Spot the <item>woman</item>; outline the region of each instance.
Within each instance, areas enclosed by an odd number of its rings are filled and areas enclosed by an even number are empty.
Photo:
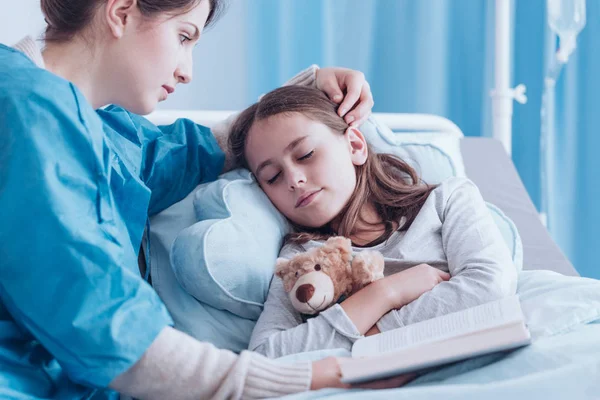
[[[160,129],[132,113],[146,114],[175,90],[176,84],[191,82],[192,51],[203,30],[217,15],[221,0],[42,0],[41,5],[48,23],[43,54],[30,39],[20,43],[20,51],[0,46],[0,255],[0,398],[89,398],[95,388],[108,388],[139,398],[253,398],[275,396],[329,386],[340,386],[337,359],[328,359],[312,364],[279,365],[248,351],[238,355],[213,348],[171,328],[172,320],[152,288],[138,276],[137,257],[147,217],[184,198],[199,182],[212,180],[222,171],[224,156],[210,130],[185,120]],[[316,75],[316,85],[334,98],[348,92],[341,108],[355,108],[344,117],[357,123],[366,118],[373,103],[368,86],[361,73],[339,69],[323,69]],[[103,110],[95,111],[106,104],[120,105]]]

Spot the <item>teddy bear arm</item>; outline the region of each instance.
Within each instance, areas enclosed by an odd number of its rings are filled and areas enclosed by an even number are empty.
[[[356,255],[352,263],[352,275],[354,286],[354,291],[358,290],[372,282],[383,278],[384,262],[383,256],[377,252],[362,252]]]

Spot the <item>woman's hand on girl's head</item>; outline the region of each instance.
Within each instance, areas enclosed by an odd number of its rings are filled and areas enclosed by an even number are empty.
[[[330,67],[319,69],[316,74],[316,84],[317,88],[325,92],[332,101],[340,104],[338,113],[350,126],[358,126],[367,120],[370,114],[374,104],[370,86],[362,72],[344,68]]]
[[[421,264],[385,277],[381,282],[384,284],[385,292],[388,297],[393,309],[398,309],[420,297],[422,294],[431,290],[440,283],[449,280],[451,276],[446,272],[442,271],[427,264]]]
[[[312,373],[311,390],[317,390],[325,388],[342,388],[353,389],[357,388],[366,389],[385,389],[399,387],[413,380],[418,375],[414,374],[405,374],[382,380],[375,381],[362,384],[352,385],[341,382],[342,375],[341,371],[340,364],[346,362],[360,362],[360,360],[348,358],[343,358],[329,357],[312,363]]]

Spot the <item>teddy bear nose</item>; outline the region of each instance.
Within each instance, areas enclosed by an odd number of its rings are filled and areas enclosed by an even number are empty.
[[[300,286],[299,286],[296,291],[296,296],[298,300],[302,303],[307,303],[312,297],[315,291],[315,289],[313,285],[309,284],[304,284]]]

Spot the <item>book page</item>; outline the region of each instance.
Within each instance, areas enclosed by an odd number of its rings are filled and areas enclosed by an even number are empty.
[[[349,383],[360,383],[416,371],[422,371],[432,367],[462,360],[468,358],[500,351],[511,350],[531,343],[529,332],[522,320],[502,326],[472,333],[453,337],[446,340],[417,345],[372,357],[368,357],[347,359],[340,362],[340,367],[342,371],[342,382]]]
[[[352,351],[353,357],[371,356],[420,344],[443,340],[453,337],[459,336],[486,329],[502,326],[517,321],[524,320],[517,295],[500,300],[485,304],[410,325],[401,328],[358,340],[354,345]]]

